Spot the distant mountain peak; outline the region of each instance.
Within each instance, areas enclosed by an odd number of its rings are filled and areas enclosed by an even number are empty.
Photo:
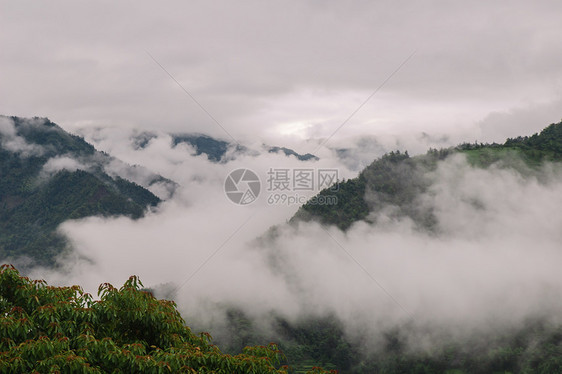
[[[273,146],[269,146],[263,145],[268,148],[268,152],[271,153],[279,153],[281,152],[287,156],[295,156],[298,160],[303,161],[307,161],[312,160],[316,161],[320,159],[319,158],[313,154],[307,153],[303,155],[298,153],[291,149],[284,147]]]
[[[192,146],[196,151],[195,155],[205,154],[210,161],[215,162],[226,162],[230,161],[229,154],[231,158],[241,154],[254,156],[258,156],[260,151],[251,149],[243,145],[235,144],[228,141],[215,138],[208,135],[188,133],[182,134],[177,133],[172,135],[172,146],[175,147],[182,143]],[[293,156],[302,161],[314,161],[320,159],[316,156],[309,153],[302,155],[289,148],[276,146],[271,146],[264,144],[263,149],[268,153],[280,153],[286,156]]]
[[[14,261],[25,256],[40,264],[52,265],[55,257],[70,245],[56,230],[63,221],[97,215],[104,216],[124,215],[133,218],[140,218],[149,207],[156,205],[162,200],[147,189],[157,183],[169,187],[172,194],[175,187],[174,183],[143,168],[132,167],[96,149],[82,138],[68,133],[46,118],[25,118],[0,116],[0,259]]]
[[[188,144],[194,148],[196,152],[195,155],[205,154],[210,161],[215,162],[223,162],[227,161],[225,157],[228,151],[232,150],[239,153],[243,153],[247,151],[247,148],[245,147],[212,137],[204,134],[177,133],[175,134],[171,134],[172,138],[172,146],[175,147],[182,143]]]

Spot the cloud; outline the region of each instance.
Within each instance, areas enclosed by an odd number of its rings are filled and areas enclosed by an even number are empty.
[[[104,167],[104,171],[113,177],[120,177],[138,184],[146,188],[161,199],[164,200],[170,199],[175,191],[177,185],[173,181],[166,179],[159,175],[144,167],[137,165],[132,166],[118,159],[112,158],[105,162]]]
[[[520,136],[529,136],[542,130],[546,124],[559,122],[562,117],[560,110],[562,103],[562,97],[550,102],[534,103],[524,107],[513,108],[506,111],[499,111],[490,113],[480,121],[478,121],[479,131],[475,131],[474,135],[479,137],[478,141],[487,142],[496,142],[503,143],[507,137],[514,138]]]
[[[72,172],[78,170],[86,170],[89,168],[84,165],[76,159],[66,156],[58,156],[49,159],[43,166],[41,173],[42,176],[50,176],[62,170],[66,170]]]
[[[79,283],[92,293],[105,280],[119,285],[131,274],[139,275],[146,286],[170,290],[190,324],[213,329],[223,325],[222,306],[238,306],[250,316],[267,320],[271,312],[293,321],[305,315],[323,315],[331,312],[341,319],[349,336],[371,336],[375,342],[380,331],[407,323],[413,324],[411,330],[432,344],[440,341],[442,333],[465,336],[492,326],[498,329],[515,326],[531,316],[545,316],[555,321],[560,320],[558,295],[562,281],[557,265],[562,259],[560,248],[562,219],[557,210],[562,202],[562,171],[556,163],[537,170],[521,168],[517,171],[497,165],[484,169],[472,168],[461,155],[445,160],[429,177],[430,188],[416,202],[433,210],[439,229],[432,233],[421,232],[409,218],[399,219],[381,210],[377,225],[358,222],[346,232],[312,223],[302,223],[297,226],[277,225],[292,216],[298,206],[268,205],[263,194],[255,204],[243,207],[233,204],[224,196],[223,183],[229,171],[246,166],[265,178],[269,166],[299,167],[303,165],[290,158],[273,154],[238,158],[227,165],[212,163],[201,157],[187,156],[187,152],[159,145],[156,138],[147,148],[130,152],[129,158],[150,159],[154,168],[171,176],[183,176],[178,181],[182,185],[173,198],[140,220],[92,218],[67,222],[60,227],[75,245],[76,251],[71,257],[60,258],[64,271],[55,273],[38,269],[34,275],[62,284]]]
[[[12,152],[19,153],[22,157],[39,156],[43,155],[45,151],[43,147],[39,145],[27,143],[24,137],[18,135],[15,125],[12,119],[0,115],[0,146],[5,149]],[[35,124],[34,120],[30,120],[30,124]]]

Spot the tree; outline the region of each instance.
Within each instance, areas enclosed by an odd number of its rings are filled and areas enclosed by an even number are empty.
[[[186,326],[173,301],[157,300],[149,292],[141,291],[142,283],[133,275],[119,290],[107,283],[101,285],[98,290],[99,300],[95,300],[78,286],[66,287],[49,287],[45,281],[25,278],[11,265],[1,265],[0,270],[0,372],[5,373],[171,373],[288,373],[288,367],[278,367],[282,355],[275,344],[243,348],[243,353],[234,356],[222,354],[218,348],[212,344],[210,334],[196,335]],[[316,367],[314,373],[326,373]]]

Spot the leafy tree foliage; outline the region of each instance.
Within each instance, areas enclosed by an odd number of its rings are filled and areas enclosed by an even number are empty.
[[[198,337],[184,323],[173,301],[155,299],[149,292],[141,291],[142,283],[133,275],[119,290],[106,283],[101,285],[98,292],[99,300],[95,300],[78,286],[68,287],[50,287],[43,281],[37,281],[22,277],[14,267],[2,264],[0,272],[0,373],[167,373],[171,372],[200,373],[288,373],[288,367],[277,367],[281,354],[276,345],[245,347],[242,354],[225,355],[214,345],[210,343],[210,335],[203,333]],[[320,368],[314,368],[313,373],[325,373]]]

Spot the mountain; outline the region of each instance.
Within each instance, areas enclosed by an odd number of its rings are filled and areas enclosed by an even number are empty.
[[[329,225],[335,225],[344,230],[348,229],[353,223],[362,220],[372,223],[380,209],[390,206],[396,207],[392,215],[399,217],[407,216],[413,220],[420,229],[435,230],[435,219],[431,210],[422,208],[416,202],[416,198],[426,191],[431,184],[430,173],[436,170],[438,163],[456,154],[464,154],[470,164],[476,167],[485,168],[494,165],[519,169],[523,167],[532,169],[541,166],[545,161],[562,162],[562,122],[549,125],[539,133],[529,136],[507,139],[504,144],[464,143],[458,146],[445,149],[429,149],[426,154],[412,157],[406,152],[397,151],[388,153],[371,163],[356,178],[341,182],[334,188],[325,189],[300,208],[290,221],[294,223],[313,220]],[[337,205],[323,205],[314,203],[321,197],[325,199],[328,196],[337,198]]]
[[[562,329],[560,325],[540,316],[533,317],[510,329],[496,329],[461,340],[444,340],[430,349],[412,349],[412,344],[425,343],[407,340],[413,335],[408,324],[383,328],[376,351],[366,352],[371,336],[349,336],[339,318],[330,314],[306,316],[293,321],[271,313],[271,330],[264,332],[259,323],[242,310],[224,307],[228,323],[225,334],[217,339],[223,352],[235,354],[248,345],[276,341],[298,374],[318,364],[328,368],[336,368],[342,373],[532,373],[562,372]],[[48,252],[54,229],[64,219],[95,214],[103,215],[124,214],[134,218],[142,215],[146,208],[158,203],[145,188],[124,179],[127,173],[136,177],[144,187],[150,188],[150,183],[165,183],[131,167],[119,166],[80,138],[66,133],[46,119],[21,119],[13,117],[0,120],[0,238],[10,241],[20,237],[22,246],[30,245],[26,240],[39,243],[26,254],[39,263],[50,263],[40,257],[53,255]],[[502,144],[465,143],[446,149],[429,149],[425,154],[411,157],[408,152],[396,151],[388,153],[371,163],[355,178],[343,181],[321,192],[301,207],[290,222],[315,221],[347,230],[356,222],[363,221],[376,226],[380,211],[395,218],[409,217],[417,229],[438,234],[439,224],[432,208],[419,203],[419,197],[427,193],[433,182],[432,176],[441,163],[461,154],[473,168],[518,171],[521,176],[538,174],[545,162],[562,162],[562,122],[549,126],[535,135],[508,139]],[[188,143],[214,162],[227,162],[229,152],[239,152],[230,143],[201,135],[186,135],[174,144]],[[135,147],[148,147],[157,134],[145,133],[135,139]],[[318,205],[319,196],[337,198],[337,205]],[[28,225],[24,231],[17,232],[19,224]],[[54,243],[55,253],[61,250],[61,243]],[[104,197],[108,197],[112,202],[106,204]],[[280,146],[275,152],[285,152]],[[270,233],[275,240],[275,228]]]
[[[487,331],[458,339],[445,337],[429,349],[424,344],[423,339],[412,333],[410,322],[381,330],[377,348],[369,352],[364,352],[372,336],[353,337],[345,333],[342,322],[335,316],[303,317],[296,322],[277,317],[274,327],[275,333],[270,336],[262,336],[243,312],[230,310],[227,314],[231,328],[231,341],[238,345],[262,339],[275,339],[288,358],[299,367],[305,367],[307,363],[318,363],[327,368],[335,367],[342,373],[547,373],[562,372],[562,327],[558,319],[554,322],[544,314],[534,315],[509,328],[501,329],[499,321],[494,321]],[[406,152],[396,151],[388,153],[374,161],[355,178],[343,181],[322,191],[302,206],[289,222],[295,226],[302,221],[315,221],[325,225],[333,225],[347,231],[353,223],[362,221],[375,226],[381,211],[393,218],[410,218],[417,230],[439,235],[439,224],[433,211],[418,200],[431,187],[433,174],[441,163],[462,154],[473,169],[487,169],[494,173],[510,172],[523,178],[540,176],[546,163],[562,163],[562,122],[550,125],[538,134],[508,139],[502,144],[465,143],[446,149],[429,149],[426,154],[412,157]],[[316,205],[316,201],[328,201],[327,196],[337,197],[337,205]],[[277,228],[269,230],[267,240],[275,240]]]
[[[197,155],[205,154],[210,161],[215,162],[225,161],[225,155],[229,149],[233,149],[233,152],[239,153],[243,153],[247,151],[247,148],[239,145],[230,143],[226,141],[217,139],[206,135],[192,134],[172,134],[172,144],[174,147],[182,143],[186,143],[194,147]]]
[[[277,153],[281,152],[287,156],[295,156],[298,160],[302,161],[315,160],[315,161],[320,159],[319,158],[313,154],[307,153],[303,155],[297,153],[293,150],[285,147],[280,147],[275,146],[271,147],[268,147],[268,152],[271,153]]]
[[[210,161],[215,162],[227,162],[238,155],[243,154],[255,156],[259,155],[260,151],[253,150],[243,145],[238,144],[214,138],[207,135],[197,134],[172,134],[172,146],[174,147],[181,143],[185,143],[195,148],[197,155],[205,154]],[[273,153],[281,153],[288,157],[293,156],[301,161],[318,160],[318,157],[310,153],[300,154],[290,148],[274,146],[269,146],[264,144],[262,147],[264,152]],[[151,138],[150,135],[141,134],[135,138],[134,143],[141,148],[147,145]]]
[[[174,183],[160,176],[130,167],[103,153],[99,152],[82,138],[68,133],[46,118],[23,118],[1,116],[0,121],[0,258],[28,265],[53,265],[55,257],[69,246],[64,237],[56,232],[58,225],[69,219],[77,219],[90,216],[114,216],[123,215],[136,219],[143,216],[146,210],[157,205],[162,200],[144,187],[159,184],[173,191]],[[119,176],[116,169],[130,176],[141,176],[147,186],[143,186]]]

